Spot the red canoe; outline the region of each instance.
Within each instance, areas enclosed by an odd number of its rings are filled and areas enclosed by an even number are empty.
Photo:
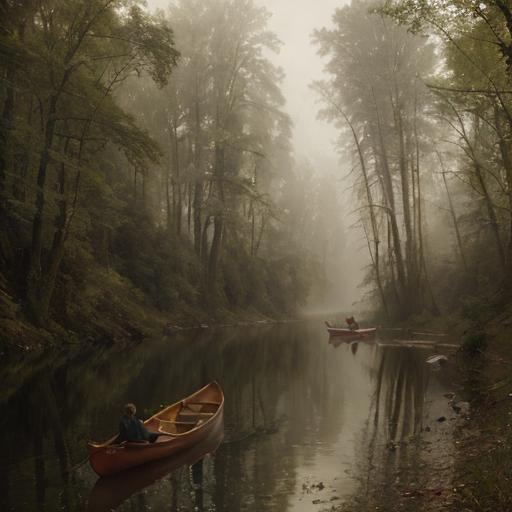
[[[110,512],[117,509],[126,499],[165,477],[173,471],[184,465],[190,466],[216,450],[222,442],[224,434],[223,422],[216,422],[214,429],[208,436],[190,448],[182,451],[173,456],[153,461],[141,466],[135,467],[111,476],[99,478],[90,494],[88,502],[88,512]]]
[[[92,467],[98,475],[105,476],[158,459],[171,456],[178,452],[191,447],[208,436],[223,419],[224,395],[218,383],[212,382],[192,395],[160,411],[144,422],[145,427],[151,431],[165,433],[153,443],[143,442],[131,442],[117,443],[117,435],[103,443],[98,443],[91,441],[88,444],[89,460]]]
[[[331,336],[338,336],[350,338],[355,339],[360,339],[364,338],[366,339],[374,337],[377,329],[373,328],[361,329],[353,330],[345,328],[341,328],[333,327],[329,322],[325,321],[326,326],[328,331]]]

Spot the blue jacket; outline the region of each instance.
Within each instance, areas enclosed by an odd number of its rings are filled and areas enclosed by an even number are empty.
[[[126,442],[148,441],[150,436],[148,430],[144,426],[141,420],[140,420],[135,416],[130,417],[124,414],[120,423],[119,428],[119,442],[128,441]]]

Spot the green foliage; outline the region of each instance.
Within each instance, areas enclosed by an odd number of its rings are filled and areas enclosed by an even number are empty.
[[[128,294],[167,315],[186,311],[200,313],[213,306],[249,309],[279,314],[292,313],[308,292],[295,276],[283,278],[278,286],[283,294],[276,305],[268,296],[269,268],[284,254],[266,249],[279,208],[270,195],[281,179],[275,169],[290,169],[290,121],[281,109],[284,102],[279,86],[282,74],[265,55],[279,48],[278,40],[266,27],[268,12],[247,0],[177,2],[169,8],[170,17],[149,15],[138,2],[86,0],[47,0],[32,4],[8,3],[1,7],[0,47],[2,80],[0,84],[0,228],[0,254],[2,285],[17,297],[34,323],[47,326],[53,320],[76,327],[85,314],[102,326],[99,335],[108,337],[109,322],[101,323],[101,310],[128,326],[122,301],[103,288],[113,287],[121,298]],[[237,245],[239,252],[229,253],[228,248]]]
[[[474,356],[484,351],[488,343],[487,334],[484,332],[473,332],[475,333],[466,334],[462,339],[462,350],[470,356]]]
[[[157,308],[168,311],[178,307],[181,302],[196,305],[201,290],[200,269],[191,248],[172,240],[167,232],[155,228],[151,220],[147,215],[142,214],[122,223],[115,231],[113,235],[113,253],[115,260],[115,267],[121,274],[129,278],[140,290],[144,291]]]

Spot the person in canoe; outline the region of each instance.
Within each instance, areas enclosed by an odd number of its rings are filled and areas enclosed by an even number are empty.
[[[146,429],[142,421],[136,417],[136,406],[132,403],[127,403],[124,408],[124,413],[119,426],[119,442],[148,442],[153,443],[156,441],[160,434],[155,432],[151,432]]]
[[[354,318],[354,316],[350,316],[352,317],[346,318],[346,322],[348,326],[349,329],[354,331],[359,329],[359,325]]]

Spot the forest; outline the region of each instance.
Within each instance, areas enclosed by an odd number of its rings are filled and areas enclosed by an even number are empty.
[[[511,76],[512,30],[510,7],[501,2],[410,1],[406,2],[387,2],[383,5],[357,1],[335,13],[333,29],[316,31],[315,38],[321,54],[327,57],[328,80],[313,85],[324,101],[323,115],[339,127],[341,145],[351,156],[355,168],[354,193],[360,206],[359,221],[367,242],[371,265],[367,278],[373,288],[375,302],[387,318],[406,318],[428,311],[432,316],[459,311],[472,315],[479,304],[493,299],[504,305],[509,301],[512,258]]]
[[[1,511],[214,510],[221,512],[365,512],[369,510],[423,512],[506,512],[512,510],[512,373],[512,3],[507,0],[0,0],[0,428],[3,432],[0,489]],[[120,415],[144,434],[134,440],[114,432]]]
[[[511,10],[501,2],[421,1],[376,3],[359,0],[335,11],[332,27],[317,30],[312,37],[325,66],[325,79],[311,84],[311,94],[320,99],[319,115],[337,127],[339,156],[351,169],[349,195],[340,194],[331,177],[294,158],[291,122],[281,88],[283,72],[270,58],[281,47],[278,37],[268,29],[269,11],[249,0],[176,2],[152,15],[138,2],[65,2],[3,2],[1,31],[0,242],[2,312],[6,325],[60,326],[81,331],[88,317],[98,318],[93,336],[106,335],[113,325],[101,322],[107,311],[126,335],[140,311],[196,322],[224,311],[254,313],[273,318],[295,316],[310,299],[311,290],[328,287],[325,255],[337,217],[344,215],[340,203],[350,202],[351,213],[367,247],[368,263],[362,281],[365,307],[378,311],[383,322],[476,309],[490,297],[506,302],[509,297],[512,259],[511,54]]]
[[[1,308],[7,336],[23,325],[54,329],[64,328],[110,339],[112,328],[124,336],[138,333],[137,319],[179,319],[194,324],[229,312],[275,318],[294,316],[306,302],[310,289],[325,281],[320,262],[325,250],[317,241],[326,231],[317,227],[323,214],[318,212],[330,192],[327,181],[293,159],[291,144],[291,124],[280,88],[282,72],[268,57],[279,49],[279,39],[266,28],[269,12],[250,1],[182,1],[171,5],[167,11],[152,16],[137,2],[111,1],[6,2],[2,3],[0,182],[1,203],[0,278],[2,293]],[[335,208],[337,196],[329,198]]]

